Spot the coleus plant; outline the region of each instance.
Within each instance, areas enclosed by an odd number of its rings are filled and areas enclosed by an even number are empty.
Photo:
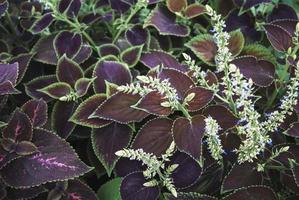
[[[0,158],[0,199],[68,199],[73,200],[114,199],[132,200],[136,199],[195,200],[275,199],[290,200],[299,198],[298,103],[299,72],[298,51],[299,47],[298,2],[286,0],[164,0],[24,0],[0,0]]]

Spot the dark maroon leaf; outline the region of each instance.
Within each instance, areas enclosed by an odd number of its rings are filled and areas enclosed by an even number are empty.
[[[111,124],[102,128],[97,129],[93,129],[92,136],[92,144],[96,155],[101,162],[105,168],[109,176],[110,176],[115,165],[118,159],[118,157],[114,153],[125,148],[129,145],[132,135],[132,130],[126,125],[120,124],[115,122]]]
[[[8,0],[0,0],[0,17],[3,17],[1,16],[5,14],[5,13],[8,9],[9,5],[7,1]]]
[[[140,109],[151,114],[159,116],[167,116],[171,114],[173,112],[171,108],[161,106],[161,102],[162,103],[166,101],[165,97],[158,92],[156,91],[152,91],[141,98],[135,106],[134,104],[134,108]]]
[[[33,48],[33,52],[35,53],[34,59],[39,62],[46,63],[44,64],[56,65],[58,60],[56,55],[53,43],[55,36],[56,35],[49,35],[51,36],[44,37],[39,40],[35,45]]]
[[[225,178],[223,182],[222,189],[223,193],[224,192],[250,186],[253,185],[258,185],[262,184],[263,178],[262,173],[257,171],[256,168],[256,164],[254,163],[250,163],[246,163],[238,164],[234,164],[231,170]]]
[[[167,200],[216,200],[216,198],[211,196],[201,194],[192,192],[188,193],[179,193],[178,196],[179,197],[175,197],[170,194],[167,194],[165,195]]]
[[[228,32],[235,30],[240,29],[248,41],[256,41],[260,40],[261,36],[261,33],[256,30],[255,27],[255,21],[253,17],[247,13],[245,13],[241,15],[239,15],[239,11],[237,8],[229,13],[226,19],[226,31],[230,31]]]
[[[191,78],[185,74],[179,71],[174,69],[169,69],[165,68],[159,73],[159,77],[162,81],[163,80],[167,79],[170,83],[177,91],[179,99],[180,100],[182,101],[185,95],[185,94],[190,88],[195,87],[195,84]]]
[[[247,79],[251,78],[255,84],[261,87],[265,87],[270,85],[273,81],[275,74],[275,66],[271,62],[264,60],[257,60],[255,57],[251,56],[243,56],[233,60],[232,63],[236,65],[240,70],[240,71]]]
[[[120,54],[120,50],[116,45],[112,44],[104,44],[100,46],[98,50],[99,51],[99,55],[102,57],[110,55],[113,55],[118,56]]]
[[[149,115],[149,114],[143,111],[132,108],[131,106],[136,104],[141,97],[138,95],[129,94],[118,92],[110,97],[101,104],[95,111],[93,115],[95,117],[97,117],[108,120],[112,120],[121,123],[127,123],[140,121]]]
[[[267,19],[270,22],[279,19],[293,19],[297,20],[298,18],[296,12],[293,8],[286,4],[278,4],[278,6],[274,8],[270,15],[269,15]]]
[[[82,78],[81,78],[77,80],[75,84],[75,88],[76,94],[78,97],[81,97],[85,95],[86,93],[87,95],[88,90],[90,87],[94,79]]]
[[[22,107],[22,109],[24,112],[30,119],[32,123],[33,127],[40,127],[44,125],[47,121],[48,117],[48,109],[47,104],[44,100],[40,99],[36,100],[33,99],[25,103]]]
[[[92,169],[86,165],[80,160],[75,152],[69,144],[64,140],[60,138],[52,132],[42,129],[36,129],[34,132],[32,141],[38,148],[39,152],[32,155],[19,158],[13,161],[4,167],[1,171],[1,175],[4,181],[9,185],[16,188],[20,188],[37,186],[45,183],[51,181],[60,181],[74,178],[84,174]]]
[[[0,62],[0,75],[1,73],[0,79],[0,83],[3,83],[7,81],[10,81],[12,85],[16,85],[17,81],[19,68],[19,64],[18,63],[8,64],[1,64]]]
[[[131,47],[122,52],[120,56],[121,56],[121,60],[125,63],[128,64],[129,67],[134,67],[138,62],[140,58],[143,47],[143,43],[142,45],[136,46]]]
[[[94,128],[99,128],[111,123],[110,121],[97,118],[89,118],[90,115],[101,105],[104,100],[106,100],[106,96],[103,94],[97,94],[95,95],[90,97],[80,104],[73,115],[70,119],[72,122],[80,125],[89,127]]]
[[[65,53],[68,58],[72,58],[78,53],[82,46],[82,37],[81,35],[77,33],[73,33],[68,31],[62,31],[55,37],[54,42],[54,47],[56,54],[58,58],[62,57]]]
[[[296,122],[292,124],[288,130],[286,130],[285,134],[289,136],[297,138],[298,136],[299,138],[299,123],[297,122]]]
[[[67,15],[67,16],[72,18],[77,16],[80,10],[81,6],[81,0],[61,0],[58,6],[58,8],[59,12]]]
[[[131,199],[140,200],[144,199],[149,200],[154,200],[158,199],[160,192],[158,187],[157,186],[153,187],[146,187],[142,185],[148,181],[144,178],[144,177],[142,172],[135,172],[126,176],[123,180],[121,184],[120,191],[122,200],[133,200]]]
[[[118,85],[124,85],[127,83],[131,83],[132,79],[131,73],[130,72],[127,66],[122,63],[121,63],[114,61],[99,61],[94,68],[93,77],[97,77],[96,78],[94,82],[94,89],[96,93],[103,93],[106,91],[105,80]]]
[[[40,33],[41,32],[51,25],[54,20],[53,14],[49,12],[49,13],[44,14],[44,15],[33,24],[31,28],[31,32],[34,34]]]
[[[119,12],[123,13],[129,9],[130,8],[129,4],[122,2],[124,1],[114,0],[108,0],[108,1],[111,6],[111,8]]]
[[[33,56],[33,55],[29,53],[24,53],[26,54],[21,54],[15,57],[9,62],[14,63],[16,63],[17,61],[18,65],[18,74],[17,83],[20,83],[26,72],[29,64]]]
[[[45,187],[41,186],[37,187],[35,187],[23,189],[19,189],[7,188],[8,189],[7,194],[8,199],[17,199],[15,200],[24,199],[31,199],[38,196],[39,194],[44,193],[47,191]]]
[[[167,7],[163,6],[160,5],[155,8],[149,16],[146,21],[144,27],[151,26],[155,27],[155,28],[159,31],[160,35],[171,35],[181,37],[185,37],[189,35],[190,31],[189,27],[182,25],[177,24],[175,18],[176,20],[176,16],[167,9]]]
[[[32,137],[32,125],[30,120],[28,116],[22,111],[18,108],[17,108],[12,115],[12,117],[9,121],[5,129],[3,129],[2,136],[3,134],[3,138],[9,138],[15,141],[30,141]]]
[[[173,125],[172,130],[173,137],[178,149],[189,154],[194,158],[198,160],[201,156],[202,152],[202,139],[204,135],[205,129],[205,123],[204,121],[205,117],[201,115],[195,115],[197,116],[193,116],[190,120],[186,118],[181,117],[176,119]]]
[[[202,5],[197,3],[193,3],[193,4],[188,5],[184,11],[183,12],[185,17],[187,17],[189,19],[194,18],[205,13],[206,12],[205,8],[206,7]]]
[[[147,29],[142,28],[142,26],[140,25],[136,25],[126,31],[125,35],[128,41],[134,46],[142,45],[143,44],[147,43],[149,39],[149,33]]]
[[[120,158],[116,164],[114,171],[115,171],[116,175],[120,177],[124,177],[129,174],[133,172],[140,171],[142,171],[146,169],[146,167],[141,163],[143,162],[135,160],[131,160],[128,158]]]
[[[220,126],[222,129],[224,131],[233,127],[237,124],[238,120],[238,118],[229,110],[225,107],[220,105],[214,105],[216,106],[211,106],[207,107],[204,111],[204,115],[206,116],[210,116],[217,121]]]
[[[70,122],[70,119],[71,117],[74,113],[76,109],[76,103],[72,102],[65,102],[57,101],[54,106],[53,109],[51,117],[51,124],[52,130],[56,132],[57,134],[58,135],[63,138],[68,138],[68,137],[73,131],[76,125],[72,122]]]
[[[7,152],[6,149],[5,151],[1,145],[0,148],[0,169],[1,169],[13,160],[21,156],[18,155],[14,152]]]
[[[88,45],[83,43],[83,45],[81,45],[81,49],[79,51],[75,56],[73,59],[73,61],[79,64],[80,64],[86,61],[92,54],[92,48]]]
[[[292,38],[291,34],[286,30],[280,26],[271,24],[266,24],[268,25],[264,25],[267,37],[273,47],[278,51],[287,52],[287,51],[289,47],[293,47]]]
[[[205,107],[210,102],[213,100],[214,94],[212,91],[199,87],[194,87],[190,89],[186,92],[184,99],[189,95],[193,93],[195,94],[194,98],[190,101],[189,101],[187,106],[186,107],[190,112],[194,112],[199,110]]]
[[[179,12],[181,12],[187,5],[188,4],[187,0],[166,0],[166,4],[168,9],[172,12],[174,13]]]
[[[61,200],[85,200],[83,199],[90,200],[97,200],[97,198],[95,192],[86,184],[79,180],[69,180],[67,189],[65,191],[67,195],[65,196],[63,196]]]
[[[178,62],[174,56],[166,52],[154,50],[146,53],[143,53],[140,59],[141,62],[146,66],[151,69],[156,67],[160,65],[163,65],[164,67],[171,68],[179,70],[183,72],[185,72],[187,71],[186,67],[182,65]]]
[[[170,165],[174,164],[178,164],[178,166],[175,171],[171,174],[172,179],[173,179],[175,187],[179,189],[183,189],[189,187],[194,184],[196,183],[196,182],[199,178],[202,172],[202,170],[198,162],[193,159],[188,155],[184,153],[180,152],[176,152],[170,162]]]
[[[276,25],[282,27],[284,29],[293,37],[295,36],[296,26],[298,22],[298,20],[290,19],[277,19],[279,20],[272,21],[270,24]]]
[[[36,99],[40,99],[41,98],[47,102],[51,100],[52,100],[52,98],[42,92],[40,92],[40,88],[41,89],[56,82],[57,80],[55,75],[50,75],[48,76],[41,76],[36,78],[25,84],[25,86],[26,94],[32,98]]]
[[[16,94],[20,93],[20,91],[19,91],[13,87],[15,86],[9,81],[7,81],[3,83],[0,83],[0,95]]]
[[[43,93],[48,95],[48,96],[53,98],[54,99],[58,99],[64,96],[66,96],[70,94],[72,90],[71,86],[68,84],[64,82],[55,82],[57,83],[53,83],[45,87],[38,90],[39,92],[43,92]]]
[[[74,87],[75,84],[77,80],[83,77],[83,72],[79,65],[64,55],[59,59],[57,67],[56,74],[58,81],[65,82]]]
[[[37,152],[37,148],[32,142],[26,141],[22,141],[18,143],[16,144],[18,145],[16,145],[14,150],[16,154],[21,155],[19,156],[24,156],[33,154],[33,153]]]
[[[166,152],[172,141],[171,129],[173,124],[173,120],[166,118],[157,118],[147,122],[139,131],[132,145],[133,150],[134,149],[142,149],[146,152],[155,154],[156,156],[160,156]]]
[[[235,200],[244,199],[259,200],[263,199],[264,200],[275,200],[277,199],[275,194],[273,190],[270,188],[266,186],[248,186],[250,187],[243,188],[238,190],[224,198],[224,200]]]

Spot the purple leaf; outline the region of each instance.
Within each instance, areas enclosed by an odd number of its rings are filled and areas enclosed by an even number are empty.
[[[176,152],[173,157],[172,157],[169,165],[176,164],[178,164],[178,167],[173,172],[171,175],[172,180],[173,179],[175,187],[179,189],[183,189],[189,187],[194,184],[196,183],[196,182],[199,178],[202,172],[202,170],[199,164],[187,154],[180,152]]]
[[[3,129],[2,136],[3,134],[3,138],[8,138],[18,142],[21,141],[30,141],[32,137],[32,125],[30,120],[28,116],[22,111],[18,108],[14,111],[14,112],[5,129]]]
[[[245,9],[246,10],[251,8],[252,7],[253,7],[259,4],[265,3],[269,3],[272,1],[270,0],[245,0],[242,6],[244,10]]]
[[[289,47],[293,47],[292,38],[292,36],[288,31],[281,27],[277,25],[268,24],[263,26],[265,27],[267,37],[271,44],[277,51],[286,52],[288,52],[287,51]]]
[[[297,20],[298,18],[296,12],[293,8],[286,4],[278,4],[278,6],[273,9],[271,13],[267,18],[267,20],[270,22],[279,19],[292,19]]]
[[[33,56],[31,53],[26,53],[24,54],[20,54],[12,59],[10,62],[13,63],[18,63],[18,74],[17,83],[20,83],[24,76],[27,70],[29,63],[30,63]]]
[[[257,171],[256,168],[256,164],[254,163],[250,163],[246,163],[238,164],[234,164],[231,170],[228,174],[224,179],[222,187],[222,192],[226,192],[230,190],[233,190],[238,189],[243,187],[247,187],[253,185],[258,185],[262,184],[263,178],[262,173]],[[246,176],[243,175],[246,174]]]
[[[191,19],[203,14],[206,12],[205,8],[206,7],[201,4],[195,3],[188,5],[184,11],[183,12],[185,17],[188,17],[186,18]]]
[[[120,123],[124,123],[137,122],[142,120],[149,115],[149,114],[143,111],[132,108],[131,106],[136,104],[139,100],[141,98],[140,95],[134,94],[136,95],[118,92],[110,97],[106,100],[97,108],[92,116],[107,120],[112,120]]]
[[[2,17],[2,14],[3,16],[8,9],[9,5],[10,4],[6,1],[8,0],[0,0],[0,17]]]
[[[157,186],[151,187],[146,187],[142,185],[148,181],[144,178],[144,177],[142,172],[135,172],[126,176],[123,180],[121,184],[120,191],[122,200],[143,199],[150,200],[154,200],[158,199],[160,192],[158,187]]]
[[[171,114],[173,112],[171,108],[161,106],[161,103],[165,102],[165,96],[161,95],[160,93],[156,91],[153,91],[143,96],[134,107],[134,108],[139,109],[154,115],[161,116],[167,116]]]
[[[292,137],[298,138],[299,136],[299,123],[297,122],[296,122],[292,124],[291,125],[288,130],[286,130],[285,134]]]
[[[53,41],[55,37],[55,35],[49,35],[51,36],[44,37],[39,40],[35,45],[33,48],[33,52],[35,53],[34,59],[39,62],[46,63],[44,64],[56,65],[58,60],[56,54],[53,43]]]
[[[106,96],[103,94],[97,94],[90,97],[80,104],[73,115],[70,119],[70,121],[76,124],[93,128],[98,128],[102,127],[111,123],[111,121],[101,119],[97,118],[89,118],[90,115],[101,105],[104,100],[106,100]]]
[[[266,186],[262,186],[251,186],[243,188],[239,190],[237,190],[233,193],[224,198],[224,200],[237,200],[244,199],[259,200],[263,199],[264,200],[275,200],[277,199],[275,194],[273,190],[270,188]]]
[[[173,124],[173,120],[166,118],[155,118],[155,119],[148,121],[139,131],[132,145],[133,150],[134,149],[143,149],[145,152],[152,153],[157,156],[160,156],[166,152],[172,141],[171,129]]]
[[[42,92],[40,92],[40,88],[41,89],[56,82],[57,80],[55,75],[50,75],[48,76],[41,76],[36,78],[25,84],[25,86],[26,94],[32,98],[36,99],[40,99],[41,98],[47,102],[51,100],[52,100],[52,98]]]
[[[180,71],[185,72],[187,71],[186,67],[180,64],[173,55],[169,54],[166,52],[154,50],[143,54],[141,55],[140,61],[147,67],[151,69],[156,67],[160,65],[162,65],[167,68],[169,68],[176,69]]]
[[[112,44],[104,44],[100,46],[99,45],[98,52],[99,50],[99,55],[102,57],[110,55],[113,55],[118,56],[120,54],[120,50],[116,45]]]
[[[130,7],[130,5],[119,0],[108,0],[110,5],[111,5],[111,8],[119,12],[123,13],[127,11]]]
[[[193,93],[195,94],[194,98],[190,101],[189,101],[187,106],[185,107],[189,110],[187,111],[193,112],[197,111],[205,107],[206,106],[213,100],[214,94],[212,91],[199,87],[194,87],[190,89],[185,93],[185,95],[184,99],[189,95]]]
[[[70,94],[72,90],[71,86],[68,84],[64,82],[58,82],[51,84],[41,89],[39,89],[39,91],[44,93],[53,98],[54,99],[58,99],[64,96],[66,96]]]
[[[185,37],[189,35],[190,31],[189,27],[182,25],[177,24],[176,21],[176,16],[167,9],[167,7],[163,6],[156,6],[156,7],[151,13],[147,19],[144,25],[144,28],[149,26],[153,26],[154,27],[159,31],[160,35],[171,35],[181,37]]]
[[[232,63],[236,65],[240,70],[240,71],[247,79],[251,78],[255,84],[261,87],[265,87],[270,85],[273,81],[275,74],[275,66],[271,62],[264,60],[257,60],[255,57],[251,56],[243,56],[233,60]]]
[[[86,93],[87,95],[88,90],[90,87],[94,79],[82,78],[81,78],[77,80],[75,84],[75,88],[76,94],[78,97],[81,97],[85,95]]]
[[[128,158],[120,158],[116,164],[114,171],[115,171],[116,175],[120,177],[124,177],[129,174],[133,172],[139,171],[143,171],[147,168],[141,163],[143,162],[135,160],[131,160]]]
[[[39,194],[47,192],[46,188],[43,186],[38,186],[40,187],[35,187],[23,189],[6,188],[8,189],[7,194],[8,195],[7,198],[10,199],[33,199],[33,198],[38,196]]]
[[[106,91],[105,80],[109,82],[114,83],[118,85],[123,85],[127,83],[131,83],[132,79],[131,73],[130,72],[127,66],[122,63],[121,63],[114,61],[106,61],[102,60],[97,63],[94,69],[93,76],[93,77],[97,77],[93,83],[94,85],[94,89],[96,93],[103,93]]]
[[[69,32],[70,31],[62,31],[55,37],[54,42],[54,47],[56,54],[58,58],[62,57],[65,53],[68,58],[72,58],[78,53],[82,46],[82,38],[81,34]]]
[[[1,73],[0,79],[0,83],[5,83],[3,82],[9,81],[15,86],[17,82],[19,68],[19,64],[18,63],[8,64],[1,64],[0,62],[0,75]]]
[[[77,17],[78,14],[80,10],[81,6],[81,0],[62,0],[59,2],[58,9],[60,13],[65,14],[69,17],[71,18],[76,17]]]
[[[298,20],[290,19],[277,19],[279,20],[272,21],[270,24],[279,26],[283,28],[285,30],[293,37],[295,36],[296,26],[298,22]]]
[[[179,150],[183,151],[183,152],[187,153],[197,160],[200,159],[202,152],[202,139],[204,135],[205,129],[205,123],[204,121],[205,117],[201,115],[195,115],[197,116],[193,116],[190,120],[186,118],[182,117],[177,118],[174,122],[172,129],[172,132],[174,140]]]
[[[58,80],[59,81],[68,83],[70,86],[74,87],[76,81],[83,77],[83,72],[79,65],[70,59],[65,56],[65,54],[59,59],[56,71],[56,75]]]
[[[0,95],[16,94],[18,94],[21,92],[19,91],[13,87],[15,86],[9,81],[7,81],[3,83],[0,83]]]
[[[204,115],[206,116],[210,116],[218,122],[218,123],[224,132],[225,131],[237,125],[238,119],[232,112],[225,107],[220,105],[214,105],[216,106],[211,106],[207,107],[204,111]]]
[[[35,34],[39,33],[43,31],[51,25],[54,20],[53,14],[51,13],[47,13],[45,14],[39,19],[35,22],[33,24],[31,28],[30,28],[32,33]]]
[[[89,59],[92,54],[92,48],[87,44],[83,43],[81,46],[80,50],[79,51],[75,56],[73,59],[73,61],[79,64],[83,63],[84,62],[88,59]]]
[[[97,200],[96,194],[94,192],[88,185],[79,180],[69,180],[67,189],[65,191],[67,197],[62,197],[62,200],[82,200],[86,199],[87,200]]]
[[[13,160],[21,156],[18,155],[14,152],[7,152],[7,151],[3,149],[2,145],[0,145],[0,169],[1,169]]]
[[[144,44],[148,42],[149,40],[149,33],[147,29],[142,28],[142,26],[140,25],[136,25],[126,31],[125,35],[127,39],[130,43],[131,45],[136,46]]]
[[[1,175],[3,179],[9,186],[17,188],[24,188],[36,186],[43,184],[47,182],[60,181],[75,178],[88,172],[92,169],[86,165],[80,160],[75,152],[69,144],[64,140],[60,138],[52,132],[42,129],[35,129],[32,141],[38,148],[38,152],[32,155],[19,158],[13,161],[4,167],[1,171]]]
[[[33,127],[40,127],[44,125],[47,121],[48,117],[48,108],[47,104],[44,100],[40,99],[36,100],[33,99],[25,103],[21,108],[24,112],[30,119],[32,123]]]
[[[57,101],[54,106],[53,109],[51,117],[51,126],[54,132],[55,131],[60,137],[64,138],[68,138],[68,136],[72,133],[75,128],[75,126],[77,125],[70,121],[71,116],[73,115],[76,109],[76,103],[72,102],[65,102]]]
[[[177,197],[175,197],[170,194],[166,194],[165,197],[166,195],[166,200],[217,200],[217,199],[211,196],[201,194],[192,192],[188,193],[182,193],[180,192]]]
[[[92,136],[91,135],[92,141],[92,143],[94,151],[97,157],[106,169],[108,176],[111,176],[112,171],[118,159],[118,157],[114,153],[125,148],[129,145],[132,135],[132,130],[128,126],[121,124],[116,123],[114,122],[109,125],[102,128],[97,129],[93,129]]]
[[[122,52],[120,56],[122,61],[127,64],[130,68],[135,66],[139,61],[143,47],[143,45],[138,45],[140,46],[136,46],[130,47]]]
[[[184,98],[185,94],[190,88],[195,87],[195,84],[191,78],[185,74],[179,71],[174,69],[169,69],[165,68],[159,73],[159,77],[162,81],[163,80],[167,79],[169,81],[173,88],[175,88],[177,91],[178,97],[181,102]]]
[[[36,152],[37,152],[37,148],[32,142],[26,141],[22,141],[18,143],[17,143],[14,150],[17,155],[23,156],[30,155]]]
[[[172,12],[174,13],[179,12],[181,12],[187,5],[188,4],[187,0],[166,0],[166,4],[168,9]]]

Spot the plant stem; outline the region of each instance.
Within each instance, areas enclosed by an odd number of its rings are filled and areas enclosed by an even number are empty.
[[[192,117],[191,116],[185,107],[181,104],[180,103],[178,107],[179,111],[181,111],[183,113],[186,118],[190,120]]]

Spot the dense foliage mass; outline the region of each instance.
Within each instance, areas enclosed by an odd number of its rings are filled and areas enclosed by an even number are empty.
[[[43,200],[212,200],[220,199],[229,200],[251,199],[262,200],[299,200],[299,123],[298,119],[299,63],[298,53],[299,47],[299,0],[82,0],[0,0],[0,200],[30,199]]]

